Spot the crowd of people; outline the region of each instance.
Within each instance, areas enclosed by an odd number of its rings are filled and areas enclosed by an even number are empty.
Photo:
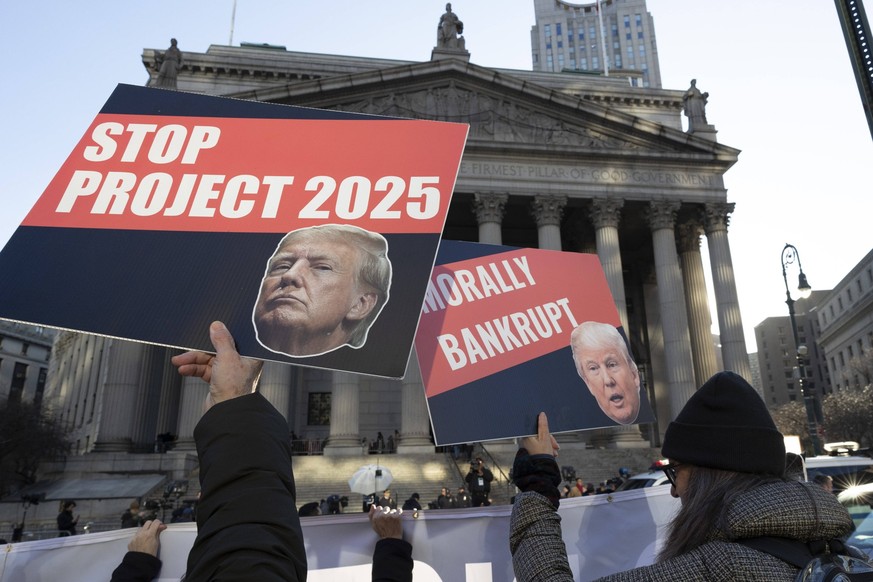
[[[786,474],[786,453],[783,438],[757,392],[741,376],[721,371],[697,390],[665,432],[661,453],[671,461],[661,467],[671,484],[671,494],[682,502],[654,564],[601,578],[610,582],[662,580],[793,580],[801,566],[759,543],[763,537],[810,550],[820,545],[852,552],[841,544],[854,528],[852,518],[824,484],[808,483]],[[209,328],[216,355],[192,352],[173,358],[181,374],[200,377],[210,383],[208,408],[194,432],[201,464],[201,499],[197,513],[198,532],[188,557],[186,581],[223,579],[306,580],[307,564],[299,518],[294,508],[295,489],[285,419],[255,390],[262,363],[240,357],[228,330],[216,322]],[[573,581],[558,514],[563,477],[556,461],[559,445],[549,431],[546,413],[539,413],[537,435],[522,439],[512,470],[514,484],[518,489],[510,520],[509,544],[517,581]],[[389,489],[369,509],[370,521],[378,539],[373,552],[373,581],[412,581],[412,547],[403,537],[401,514]],[[157,558],[162,522],[150,519],[138,529],[121,564],[113,575],[113,582],[153,579],[161,565]],[[438,507],[452,498],[487,504],[488,469],[478,460],[471,465],[466,481],[472,492],[461,487],[455,496],[445,487],[436,501]],[[413,494],[402,506],[420,509],[420,496]],[[574,486],[581,496],[589,489],[580,477]]]

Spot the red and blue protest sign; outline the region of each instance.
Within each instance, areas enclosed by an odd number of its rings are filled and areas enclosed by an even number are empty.
[[[415,342],[436,442],[440,444],[475,442],[535,434],[537,413],[546,411],[552,433],[651,421],[651,411],[635,365],[627,374],[633,394],[622,397],[611,381],[600,384],[591,374],[583,381],[570,346],[571,333],[583,324],[605,328],[627,345],[620,319],[597,255],[446,241],[442,242],[424,302]],[[628,410],[635,395],[632,414],[612,419],[610,406]],[[599,405],[595,393],[604,395],[604,410]]]
[[[211,350],[207,327],[213,319],[226,322],[244,356],[389,377],[401,377],[405,370],[425,290],[449,206],[468,129],[468,125],[362,115],[119,85],[0,255],[0,318],[187,349]],[[387,253],[386,290],[363,290],[358,308],[375,314],[360,339],[335,347],[296,351],[268,343],[256,330],[258,294],[266,294],[267,276],[286,267],[276,260],[286,234],[299,231],[327,240],[325,225],[339,225],[345,245],[358,249],[363,235],[381,245],[382,260]],[[285,291],[270,301],[300,313],[304,303]],[[315,265],[313,243],[307,242],[307,269],[325,269],[326,261]],[[350,269],[331,258],[333,274]]]

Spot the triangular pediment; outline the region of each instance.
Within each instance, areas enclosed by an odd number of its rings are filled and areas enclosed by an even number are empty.
[[[573,92],[558,91],[502,71],[497,71],[465,62],[448,60],[425,62],[310,81],[306,81],[235,96],[276,102],[384,116],[393,116],[467,123],[471,126],[468,147],[496,147],[515,150],[543,150],[570,155],[601,154],[631,156],[705,157],[726,169],[735,162],[739,152],[732,148],[694,136],[587,98],[578,88]],[[597,100],[603,101],[604,92],[600,87]],[[628,100],[626,89],[621,92],[620,99]],[[662,108],[676,106],[663,100]]]

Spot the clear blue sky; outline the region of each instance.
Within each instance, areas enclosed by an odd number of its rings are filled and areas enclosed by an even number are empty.
[[[729,232],[748,349],[755,352],[753,326],[766,317],[787,314],[779,254],[786,241],[796,245],[812,287],[829,290],[873,247],[870,167],[873,147],[833,3],[820,0],[730,0],[648,0],[648,9],[654,17],[664,88],[685,89],[692,77],[710,96],[706,117],[718,128],[718,141],[742,150],[738,163],[725,176],[729,200],[737,204]],[[0,35],[6,56],[0,64],[2,128],[0,143],[0,245],[5,243],[53,176],[117,83],[144,84],[148,78],[140,59],[144,48],[165,49],[174,36],[182,51],[205,52],[210,44],[229,44],[233,0],[200,0],[132,2],[114,0],[66,1],[32,0],[0,3]],[[435,28],[445,0],[320,1],[308,0],[238,0],[232,41],[282,44],[291,50],[427,61],[435,41]],[[452,7],[464,22],[468,49],[475,64],[530,70],[530,29],[534,22],[533,0],[455,0]]]

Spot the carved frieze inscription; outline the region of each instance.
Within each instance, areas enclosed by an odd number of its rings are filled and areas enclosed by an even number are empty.
[[[681,172],[664,170],[600,168],[577,166],[546,164],[541,165],[500,163],[472,161],[462,161],[460,169],[460,177],[476,177],[522,179],[542,179],[560,181],[571,181],[594,184],[630,185],[652,187],[664,186],[674,188],[720,188],[721,184],[718,175],[695,172]]]

